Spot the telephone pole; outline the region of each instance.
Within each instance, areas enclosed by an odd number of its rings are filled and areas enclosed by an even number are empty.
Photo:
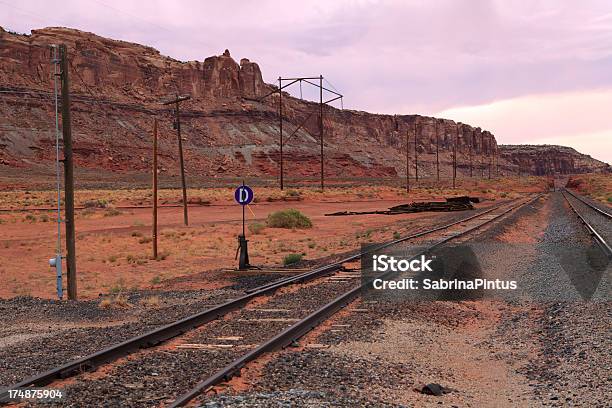
[[[280,186],[281,192],[284,188],[283,162],[283,130],[282,107],[282,79],[279,75],[278,82],[279,80],[279,115],[280,145]]]
[[[485,152],[484,147],[484,132],[481,132],[481,143],[480,160],[481,174],[481,178],[484,179],[484,156]]]
[[[456,129],[454,141],[453,146],[453,188],[457,187],[456,186],[457,162],[457,145],[459,128],[459,124],[456,124]]]
[[[410,191],[409,170],[410,169],[409,164],[409,131],[407,131],[406,134],[406,190],[408,194]]]
[[[64,151],[65,196],[65,228],[66,234],[68,299],[73,300],[77,300],[77,294],[75,232],[74,205],[74,182],[71,125],[70,98],[70,88],[67,55],[67,50],[64,43],[59,46],[60,54],[60,65],[62,85],[61,99],[62,117],[62,128]]]
[[[417,145],[418,141],[417,138],[417,134],[418,126],[415,119],[414,130],[414,143],[415,163],[415,182],[419,183],[418,182],[418,158]]]
[[[473,164],[472,153],[474,141],[475,133],[474,129],[472,129],[470,142],[469,149],[469,153],[470,173],[470,178],[474,177],[473,176]]]
[[[157,260],[158,254],[157,220],[158,216],[158,170],[157,154],[158,144],[158,127],[157,118],[154,119],[153,136],[153,219],[152,234],[153,242],[152,240],[153,250],[153,259]]]
[[[438,129],[438,125],[437,120],[434,119],[434,125],[436,141],[436,161],[437,179],[438,184],[440,180],[439,155],[439,142]]]
[[[495,149],[495,153],[496,171],[496,177],[499,178],[499,155],[497,143]]]
[[[179,106],[180,102],[185,101],[190,99],[190,96],[177,96],[174,100],[163,102],[163,105],[175,104],[176,127],[178,140],[179,154],[180,167],[181,177],[182,191],[183,203],[184,223],[187,227],[188,223],[187,195],[186,187],[183,150],[182,143]]]
[[[492,156],[492,150],[491,146],[492,142],[492,137],[493,136],[489,135],[487,137],[487,147],[488,145],[487,152],[489,161],[488,166],[488,179],[491,179]]]
[[[323,77],[324,76],[320,75],[320,84],[319,88],[320,92],[320,111],[319,120],[320,142],[320,152],[321,182],[321,189],[323,192],[324,186],[324,158],[323,147],[324,149],[323,140],[323,135],[324,131],[323,122]]]

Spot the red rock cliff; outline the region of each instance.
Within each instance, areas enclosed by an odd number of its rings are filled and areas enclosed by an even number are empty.
[[[165,172],[176,174],[175,151],[172,110],[159,102],[171,95],[190,94],[192,99],[182,104],[182,126],[188,173],[193,176],[277,175],[279,150],[278,94],[259,102],[257,98],[276,88],[264,82],[258,65],[244,58],[237,64],[227,49],[223,54],[198,61],[181,62],[164,56],[152,48],[66,28],[34,29],[29,36],[13,34],[0,29],[0,115],[3,123],[0,129],[0,166],[50,168],[54,156],[48,152],[53,142],[53,85],[49,45],[63,43],[69,48],[75,158],[78,166],[120,172],[146,172],[150,167],[150,133],[154,114],[160,119],[160,141],[161,164]],[[518,165],[513,154],[494,155],[498,151],[495,137],[486,130],[448,120],[412,115],[382,115],[324,107],[324,138],[327,175],[339,177],[394,177],[404,173],[406,137],[410,136],[410,148],[412,157],[416,131],[420,177],[435,175],[436,142],[439,150],[443,177],[450,177],[453,140],[457,140],[459,173],[467,174],[471,157],[474,168],[483,170],[490,163],[499,164],[500,173],[515,173]],[[287,177],[315,176],[319,174],[319,134],[315,104],[283,95],[283,110]],[[594,167],[585,162],[578,166],[560,166],[561,171],[591,171]],[[537,165],[524,165],[533,175],[539,172]],[[303,128],[295,131],[306,118]]]

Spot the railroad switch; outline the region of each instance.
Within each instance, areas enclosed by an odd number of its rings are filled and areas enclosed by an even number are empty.
[[[239,270],[245,270],[250,268],[251,266],[249,262],[248,249],[248,242],[244,235],[238,235],[238,239],[239,247],[238,246],[239,253]]]

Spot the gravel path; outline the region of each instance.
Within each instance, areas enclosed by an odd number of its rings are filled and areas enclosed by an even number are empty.
[[[612,220],[597,212],[581,201],[575,198],[570,194],[565,194],[565,195],[575,208],[587,221],[606,241],[610,246],[612,243]],[[598,206],[592,203],[597,207],[602,209],[609,213],[612,212],[609,208],[605,209],[600,205]],[[582,198],[586,200],[583,196]]]

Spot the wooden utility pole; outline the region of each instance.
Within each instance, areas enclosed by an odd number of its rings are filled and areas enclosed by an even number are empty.
[[[181,175],[182,193],[183,201],[184,223],[187,227],[188,223],[187,193],[186,186],[184,166],[184,160],[182,142],[180,120],[180,113],[179,106],[180,102],[185,101],[190,99],[190,96],[178,96],[173,100],[162,103],[165,105],[175,104],[176,127],[178,140],[179,153],[180,169]]]
[[[324,76],[320,75],[320,87],[319,85],[320,93],[320,111],[319,120],[320,142],[320,152],[321,182],[321,192],[324,188],[324,158],[323,147],[324,149],[323,140],[323,134],[324,130],[323,125],[323,77]]]
[[[481,150],[480,159],[481,175],[482,180],[484,177],[484,156],[485,152],[484,147],[484,132],[481,132]]]
[[[499,158],[498,147],[497,143],[495,149],[495,153],[496,171],[496,177],[499,178]]]
[[[158,212],[158,164],[157,160],[158,138],[158,127],[157,118],[154,119],[153,136],[153,212],[152,235],[153,255],[153,259],[158,259],[158,254],[157,220]]]
[[[487,136],[487,140],[488,150],[487,148],[489,162],[488,165],[488,179],[491,179],[492,156],[492,147],[491,149],[492,141],[492,136],[490,135]]]
[[[73,300],[77,300],[77,294],[75,232],[74,205],[74,184],[73,161],[71,126],[70,97],[70,88],[66,45],[63,44],[59,46],[60,54],[60,65],[62,84],[61,100],[62,114],[62,128],[64,152],[65,192],[65,228],[66,234],[68,299]]]
[[[409,131],[407,131],[406,134],[406,190],[408,194],[410,191],[409,170],[410,169],[409,164]]]
[[[440,180],[439,155],[439,143],[438,128],[438,124],[436,119],[434,119],[434,125],[436,141],[436,161],[437,179],[438,184]]]
[[[279,114],[280,146],[280,164],[279,162],[280,170],[280,189],[283,190],[284,188],[284,184],[283,161],[283,130],[282,107],[282,80],[280,75],[278,79],[279,83]]]
[[[457,144],[458,140],[459,124],[456,124],[456,129],[454,141],[453,146],[453,188],[457,187],[456,186],[457,164]]]
[[[472,156],[473,146],[474,141],[475,133],[474,129],[472,129],[471,138],[469,148],[469,154],[470,174],[471,179],[473,176],[473,160]]]
[[[418,182],[418,153],[417,149],[418,139],[417,133],[418,127],[415,119],[414,130],[414,143],[415,163],[415,182],[419,183]]]

